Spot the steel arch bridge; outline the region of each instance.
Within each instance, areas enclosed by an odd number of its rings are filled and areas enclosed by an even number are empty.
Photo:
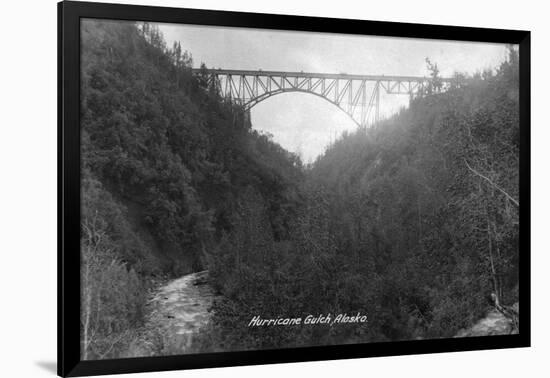
[[[322,98],[333,104],[343,111],[359,126],[365,126],[379,121],[380,115],[380,93],[383,89],[387,94],[412,96],[420,92],[430,84],[432,78],[411,76],[359,75],[352,75],[344,73],[334,74],[321,73],[249,70],[203,69],[192,69],[194,75],[205,75],[209,85],[214,85],[222,96],[243,106],[246,111],[267,98],[283,93],[292,92],[299,92],[312,94]],[[440,78],[437,84],[440,90],[446,89],[451,84],[452,79]]]

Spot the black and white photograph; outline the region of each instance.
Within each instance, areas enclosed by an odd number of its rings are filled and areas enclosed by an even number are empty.
[[[519,45],[510,44],[341,34],[82,18],[80,25],[81,314],[80,359],[93,360],[453,338],[484,337],[518,334],[520,325],[519,302],[519,148],[520,144]]]
[[[28,0],[3,3],[1,79],[2,121],[0,144],[2,255],[0,337],[4,357],[0,375],[12,378],[104,376],[214,378],[364,378],[489,378],[546,377],[550,347],[548,221],[550,201],[548,102],[550,83],[550,25],[543,3],[534,1],[420,0],[313,2],[309,0]]]

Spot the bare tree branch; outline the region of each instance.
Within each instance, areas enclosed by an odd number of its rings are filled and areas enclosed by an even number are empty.
[[[491,180],[487,177],[483,175],[471,167],[466,160],[465,158],[464,161],[468,169],[478,176],[484,179],[485,180],[492,186],[498,190],[503,194],[513,203],[517,206],[519,207],[519,202],[516,200],[510,195]]]

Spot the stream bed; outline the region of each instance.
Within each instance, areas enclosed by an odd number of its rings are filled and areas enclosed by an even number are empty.
[[[214,300],[217,296],[208,281],[208,270],[189,274],[169,282],[157,290],[149,300],[147,306],[149,310],[146,318],[144,338],[135,342],[128,353],[128,357],[183,354],[191,352],[189,349],[193,338],[199,330],[208,324],[212,316],[212,307]]]

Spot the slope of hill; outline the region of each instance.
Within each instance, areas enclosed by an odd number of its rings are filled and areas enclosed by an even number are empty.
[[[364,275],[381,279],[374,289],[377,293],[373,306],[386,298],[385,312],[375,314],[385,335],[397,338],[450,336],[483,315],[491,304],[491,293],[495,294],[498,302],[509,304],[517,302],[519,187],[519,89],[517,52],[511,49],[508,60],[494,72],[463,79],[462,87],[454,87],[445,92],[420,97],[412,101],[410,108],[369,130],[361,130],[344,136],[333,145],[313,165],[309,177],[318,186],[325,187],[329,197],[330,228],[338,244],[349,254],[371,260],[372,266]]]
[[[142,322],[146,289],[162,278],[205,269],[208,250],[212,249],[224,234],[234,229],[234,218],[250,192],[269,208],[271,225],[278,237],[284,237],[288,215],[292,208],[298,179],[301,175],[299,159],[272,143],[269,138],[252,130],[241,109],[223,101],[204,81],[191,75],[191,57],[177,44],[168,49],[157,27],[146,24],[85,20],[82,24],[81,124],[82,156],[82,222],[83,278],[85,290],[83,294],[83,341],[86,358],[114,356],[113,342],[120,345],[132,337],[130,332]]]

